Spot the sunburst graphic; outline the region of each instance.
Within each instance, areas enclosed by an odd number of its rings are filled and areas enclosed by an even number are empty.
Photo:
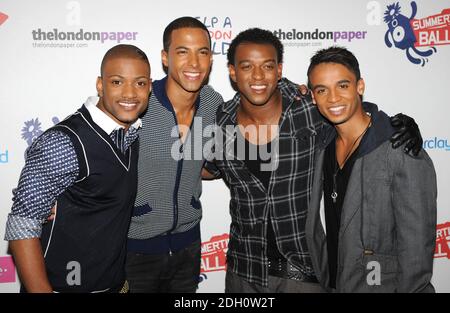
[[[399,2],[398,2],[387,6],[387,10],[384,13],[384,22],[389,23],[393,20],[400,14],[400,10],[401,8],[399,4]]]
[[[22,129],[22,138],[27,141],[28,146],[30,146],[35,139],[44,132],[42,131],[41,127],[41,123],[40,123],[38,118],[35,119],[32,119],[24,123],[25,125]]]

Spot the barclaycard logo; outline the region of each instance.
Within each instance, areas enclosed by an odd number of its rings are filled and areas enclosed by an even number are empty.
[[[4,150],[0,149],[0,164],[5,164],[9,162],[9,154],[8,150]]]
[[[425,140],[423,144],[423,148],[426,150],[441,150],[450,151],[450,144],[448,143],[448,139],[444,139],[436,137],[433,137],[435,138]]]

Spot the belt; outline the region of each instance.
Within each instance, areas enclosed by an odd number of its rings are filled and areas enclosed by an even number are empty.
[[[318,281],[314,274],[308,274],[293,266],[293,265],[282,259],[269,259],[269,263],[268,270],[270,276],[274,276],[282,278],[294,280],[302,282],[313,283],[318,283]]]

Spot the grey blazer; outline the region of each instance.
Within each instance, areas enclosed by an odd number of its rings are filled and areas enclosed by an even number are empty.
[[[418,157],[412,157],[404,153],[401,148],[393,150],[390,143],[386,141],[370,152],[356,160],[349,180],[342,210],[338,253],[336,290],[330,290],[325,226],[321,211],[323,191],[323,172],[324,150],[318,151],[315,163],[316,170],[306,226],[307,241],[315,272],[321,285],[329,291],[346,292],[435,292],[430,282],[432,275],[436,230],[436,199],[437,195],[436,176],[433,164],[426,152],[422,150]]]

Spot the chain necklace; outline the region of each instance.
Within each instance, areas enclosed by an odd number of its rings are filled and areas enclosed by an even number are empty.
[[[336,203],[336,200],[338,196],[336,179],[338,172],[340,168],[336,157],[335,170],[335,171],[333,175],[333,190],[331,194],[331,196],[333,203]],[[371,125],[371,118],[370,118],[367,126],[363,132],[359,135],[353,143],[342,164],[342,167],[344,167],[354,148],[359,139],[365,134]]]

